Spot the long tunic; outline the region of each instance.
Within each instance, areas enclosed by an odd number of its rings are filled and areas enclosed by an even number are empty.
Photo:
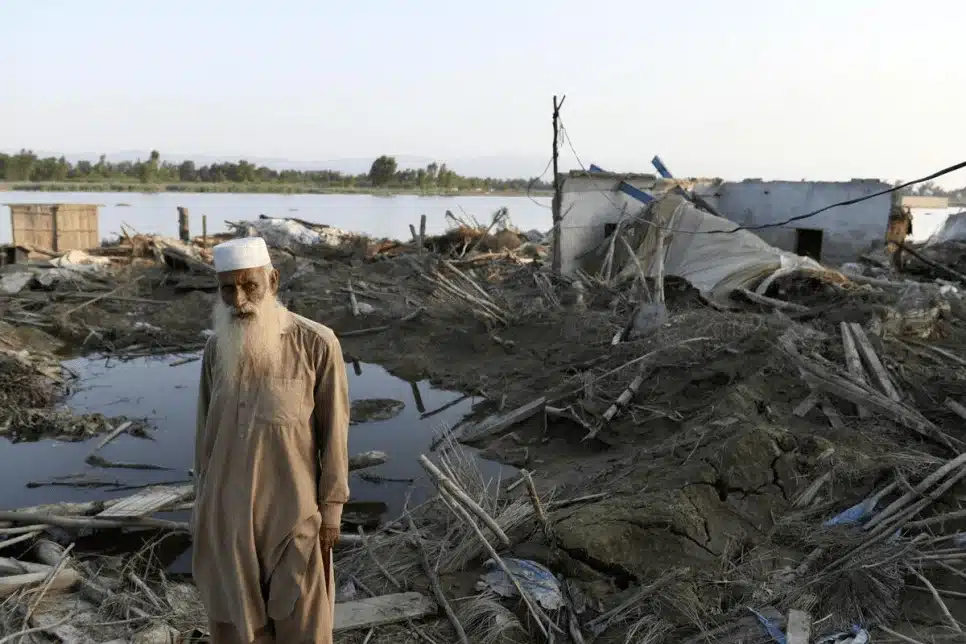
[[[349,496],[347,440],[349,417],[348,387],[340,343],[331,329],[292,313],[291,323],[284,327],[278,371],[272,376],[257,378],[242,376],[232,384],[223,380],[214,366],[218,338],[210,337],[203,354],[199,392],[195,456],[196,499],[192,519],[193,545],[193,575],[211,621],[231,623],[248,643],[272,621],[290,617],[302,592],[304,577],[322,526],[339,528],[343,506]]]

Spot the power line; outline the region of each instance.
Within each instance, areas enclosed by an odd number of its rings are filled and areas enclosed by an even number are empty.
[[[810,218],[834,208],[855,204],[880,196],[890,194],[911,186],[929,181],[966,167],[966,160],[935,172],[927,176],[904,183],[864,196],[838,202],[818,209],[808,213],[792,217],[780,222],[750,226],[739,226],[732,230],[704,231],[708,233],[732,233],[742,230],[756,230],[784,226],[790,223]]]
[[[551,206],[538,202],[532,197],[531,192],[533,185],[546,174],[547,171],[550,167],[553,161],[552,157],[548,160],[547,164],[541,173],[537,176],[532,178],[528,184],[527,188],[526,195],[532,202],[541,207],[549,209],[551,208]]]

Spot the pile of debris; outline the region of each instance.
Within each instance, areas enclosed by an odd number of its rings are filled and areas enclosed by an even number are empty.
[[[929,257],[927,248],[906,247],[945,269],[918,270],[917,257],[899,263],[884,254],[838,270],[772,248],[753,235],[665,235],[666,231],[721,229],[722,221],[672,193],[622,224],[572,276],[552,276],[545,268],[546,247],[513,230],[502,211],[484,223],[453,218],[447,234],[429,238],[422,223],[407,243],[366,240],[306,222],[266,218],[235,229],[270,237],[284,301],[294,311],[333,327],[348,355],[489,400],[458,427],[442,428],[435,447],[419,460],[438,494],[395,520],[344,538],[336,560],[341,600],[399,607],[394,626],[365,623],[367,641],[542,641],[659,642],[959,641],[966,607],[966,433],[966,305],[956,263]],[[0,300],[5,319],[121,355],[200,348],[214,286],[205,247],[185,252],[196,261],[149,266],[114,266],[107,281],[78,290],[29,290]],[[143,629],[163,613],[177,614],[161,573],[140,568],[116,581],[96,582],[138,594],[128,602],[143,612],[114,615]],[[459,441],[522,470],[512,481],[486,481]],[[16,613],[19,626],[30,627],[31,595],[23,594]],[[205,626],[196,620],[166,622],[183,635]],[[23,532],[29,524],[21,513],[3,529]],[[130,333],[135,324],[151,325],[151,339]],[[187,503],[191,492],[143,514]],[[30,565],[58,565],[51,555]],[[168,524],[136,527],[172,531]],[[65,526],[45,514],[44,525]]]

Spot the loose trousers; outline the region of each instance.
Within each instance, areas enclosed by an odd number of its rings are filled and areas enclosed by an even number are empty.
[[[245,642],[231,623],[209,622],[211,644],[332,644],[333,638],[335,587],[332,553],[330,549],[324,556],[317,541],[310,556],[300,588],[301,592],[291,615],[281,620],[274,620],[259,633],[253,642]]]

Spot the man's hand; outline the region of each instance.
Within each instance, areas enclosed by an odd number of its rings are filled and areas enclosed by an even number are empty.
[[[339,540],[340,532],[339,528],[335,528],[323,526],[320,530],[319,536],[321,549],[323,553],[333,549]]]

